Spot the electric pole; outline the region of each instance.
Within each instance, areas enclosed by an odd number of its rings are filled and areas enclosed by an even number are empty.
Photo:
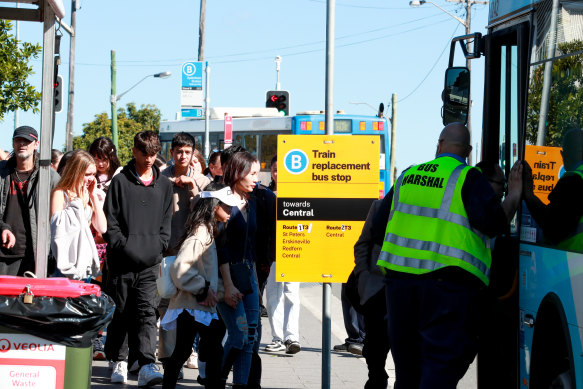
[[[73,150],[73,139],[74,101],[74,80],[75,58],[76,22],[76,13],[79,5],[77,0],[72,0],[71,11],[71,28],[73,32],[70,36],[69,68],[68,104],[66,128],[66,151],[70,151]]]
[[[476,4],[488,4],[488,1],[472,0],[447,0],[448,2],[464,4],[465,8],[466,18],[464,23],[466,35],[471,34],[471,7]],[[471,93],[468,97],[469,106],[468,104],[467,127],[469,131],[470,135],[470,146],[472,143],[471,110],[472,104]],[[470,72],[471,76],[471,60],[466,58],[466,66]],[[469,165],[473,165],[472,156],[471,151],[468,157],[468,161]],[[467,41],[466,45],[469,53],[471,49],[472,42]]]
[[[198,60],[200,62],[204,61],[204,48],[205,28],[206,0],[200,0],[200,10],[199,33],[199,39]]]

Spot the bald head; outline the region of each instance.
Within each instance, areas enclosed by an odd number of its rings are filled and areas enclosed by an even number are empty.
[[[449,153],[457,155],[464,159],[467,158],[472,148],[470,144],[470,134],[468,129],[462,123],[453,123],[446,126],[442,131],[439,138],[437,153],[438,155],[444,153]]]

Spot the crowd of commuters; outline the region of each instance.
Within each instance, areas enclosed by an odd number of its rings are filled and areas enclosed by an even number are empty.
[[[299,283],[275,282],[275,209],[277,189],[277,158],[272,159],[270,187],[259,184],[260,164],[254,155],[237,146],[209,155],[208,168],[191,135],[181,132],[173,137],[169,164],[159,156],[161,148],[158,136],[149,130],[135,134],[131,161],[121,168],[112,140],[101,136],[87,149],[63,154],[53,149],[50,173],[51,275],[97,283],[115,300],[116,308],[102,349],[103,336],[95,340],[96,357],[110,360],[112,383],[126,383],[128,371],[138,373],[138,386],[162,385],[164,389],[174,388],[182,375],[181,368],[192,360],[199,366],[198,382],[206,388],[224,388],[232,369],[233,388],[261,388],[262,363],[259,354],[262,297],[265,291],[272,341],[264,350],[292,354],[299,352]],[[480,348],[475,324],[484,300],[481,292],[489,283],[496,251],[490,249],[490,238],[497,238],[496,245],[501,247],[521,198],[525,201],[549,241],[568,250],[583,251],[582,208],[576,198],[583,190],[583,131],[577,128],[566,133],[562,150],[566,174],[559,180],[546,205],[533,195],[532,172],[527,163],[519,161],[512,167],[507,181],[498,165],[484,160],[474,168],[464,163],[471,149],[467,127],[457,123],[446,126],[439,136],[435,159],[406,169],[383,200],[374,201],[354,250],[355,268],[341,292],[347,339],[333,349],[365,356],[369,374],[365,389],[387,388],[386,358],[391,349],[396,371],[396,388],[455,388]],[[0,275],[21,275],[35,270],[38,193],[38,134],[32,127],[21,126],[13,133],[13,152],[0,163]],[[174,258],[168,270],[178,292],[171,298],[160,300],[155,283],[161,258]],[[155,364],[157,358],[163,363],[164,372]]]

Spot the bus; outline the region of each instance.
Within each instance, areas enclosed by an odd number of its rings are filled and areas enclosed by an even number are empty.
[[[507,176],[516,160],[525,160],[532,167],[535,193],[543,203],[548,203],[548,196],[565,170],[561,156],[562,136],[572,128],[583,128],[583,1],[565,0],[490,0],[487,34],[476,33],[452,39],[450,61],[446,74],[444,94],[444,124],[454,121],[464,121],[469,102],[448,97],[449,91],[456,89],[459,96],[460,79],[469,80],[466,69],[452,66],[457,46],[467,59],[485,60],[482,136],[482,159],[499,162]],[[509,300],[510,315],[505,316],[497,311],[484,313],[494,317],[487,331],[494,332],[496,328],[506,328],[506,333],[498,335],[507,345],[491,343],[490,350],[510,350],[511,366],[503,366],[504,352],[492,353],[495,357],[483,360],[478,352],[478,382],[480,387],[545,388],[583,388],[583,248],[560,249],[549,242],[523,202],[514,221],[509,244],[503,258],[514,281],[508,292],[513,295]],[[497,386],[486,385],[488,375],[496,380]]]
[[[224,117],[227,112],[232,118],[232,140],[234,145],[240,145],[257,157],[261,167],[260,178],[263,183],[267,184],[270,179],[269,171],[271,159],[277,154],[277,135],[284,134],[319,135],[325,135],[325,115],[323,111],[313,111],[301,112],[293,116],[283,116],[274,108],[211,108],[209,124],[209,141],[211,150],[224,150]],[[378,135],[380,139],[380,158],[379,197],[383,198],[385,194],[390,188],[390,168],[388,164],[390,152],[387,118],[377,116],[348,115],[339,110],[334,116],[334,134],[349,135]],[[205,128],[205,120],[161,121],[159,135],[162,146],[162,155],[169,160],[172,137],[179,132],[187,132],[194,136],[196,148],[201,151],[204,144]]]

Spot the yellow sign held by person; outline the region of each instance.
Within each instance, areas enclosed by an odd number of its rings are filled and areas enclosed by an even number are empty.
[[[379,136],[352,135],[278,135],[278,183],[276,249],[276,281],[344,283],[354,267],[353,246],[359,237],[371,204],[379,195],[379,166],[381,145]]]
[[[545,146],[525,145],[525,159],[532,168],[534,194],[545,204],[549,204],[548,196],[554,188],[562,173],[563,167],[563,162],[560,147]]]

